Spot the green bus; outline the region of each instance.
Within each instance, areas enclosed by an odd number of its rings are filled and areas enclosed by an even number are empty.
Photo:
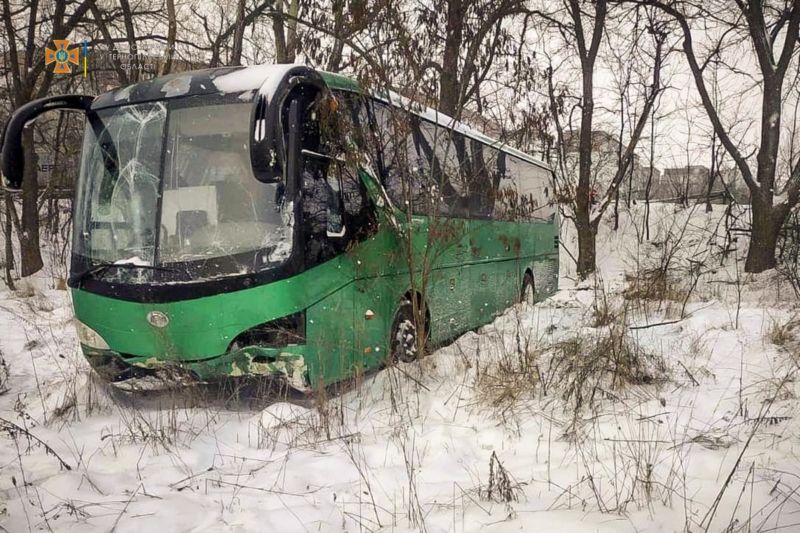
[[[559,224],[547,167],[536,159],[390,92],[365,90],[349,78],[292,64],[210,69],[164,76],[94,96],[68,95],[40,99],[17,109],[4,128],[1,165],[6,186],[20,188],[24,174],[23,127],[43,112],[61,108],[86,114],[85,136],[73,207],[74,230],[69,280],[79,340],[85,357],[99,374],[115,382],[175,370],[200,380],[243,375],[273,375],[297,390],[316,389],[397,360],[413,360],[421,343],[433,347],[488,322],[515,302],[545,298],[557,289]]]

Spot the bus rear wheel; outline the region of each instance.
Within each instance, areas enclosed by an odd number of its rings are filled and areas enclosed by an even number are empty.
[[[523,281],[520,298],[521,302],[532,306],[535,302],[535,294],[534,281],[532,276],[529,271],[524,273]]]
[[[404,300],[397,312],[391,328],[390,347],[390,355],[392,363],[401,362],[412,362],[418,359],[418,333],[414,316],[412,303],[408,300]]]

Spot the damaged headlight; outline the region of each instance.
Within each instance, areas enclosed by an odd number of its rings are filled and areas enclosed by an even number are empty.
[[[74,321],[78,338],[81,344],[98,350],[108,350],[110,348],[106,341],[94,330],[79,320],[75,319]]]

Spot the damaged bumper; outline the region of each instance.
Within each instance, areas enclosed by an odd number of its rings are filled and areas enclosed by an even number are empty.
[[[129,380],[153,376],[169,382],[212,381],[221,377],[262,376],[280,379],[296,391],[309,391],[308,371],[304,350],[305,346],[290,346],[283,348],[269,348],[258,346],[248,346],[216,357],[195,361],[170,360],[147,357],[128,356],[109,349],[100,349],[81,344],[81,347],[86,358],[95,371],[106,380],[117,383]]]

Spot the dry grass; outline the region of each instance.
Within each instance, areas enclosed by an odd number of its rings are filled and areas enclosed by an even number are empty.
[[[499,459],[495,451],[493,451],[490,457],[489,466],[489,476],[487,486],[479,491],[483,499],[498,503],[509,503],[519,501],[520,495],[523,491],[521,485],[515,481],[513,477],[504,466]]]
[[[500,354],[476,371],[474,386],[479,403],[496,411],[504,418],[522,403],[539,397],[558,396],[577,413],[584,407],[592,406],[597,398],[614,397],[613,391],[618,391],[629,385],[647,385],[664,381],[669,376],[664,359],[642,349],[626,325],[624,315],[615,315],[611,323],[593,330],[583,330],[566,339],[551,344],[529,343],[510,350],[502,342],[498,343]]]
[[[503,353],[498,359],[492,362],[476,373],[475,387],[479,402],[501,413],[505,412],[524,401],[533,399],[541,383],[539,364],[543,349],[532,349],[518,353],[510,352]]]
[[[481,405],[487,406],[504,418],[507,411],[513,411],[514,407],[525,401],[534,399],[540,388],[547,385],[542,383],[542,375],[540,369],[540,363],[549,346],[541,339],[533,339],[531,329],[522,323],[521,315],[516,315],[513,337],[504,339],[502,335],[490,334],[485,336],[486,341],[483,346],[479,343],[475,354],[474,385],[476,396]],[[483,358],[483,352],[487,352],[489,356]]]
[[[794,316],[785,321],[778,320],[773,318],[770,323],[765,336],[765,340],[777,346],[785,346],[794,340],[795,340],[798,326],[800,326],[800,321]]]
[[[610,325],[612,323],[618,319],[618,312],[613,308],[605,291],[602,287],[595,289],[595,298],[592,305],[592,327],[596,328]]]
[[[556,345],[547,372],[553,376],[553,382],[557,384],[563,398],[577,411],[583,407],[593,405],[597,397],[608,397],[612,391],[619,390],[628,385],[645,385],[664,381],[667,376],[666,364],[662,358],[644,351],[630,334],[623,321],[618,321],[592,335],[584,335],[578,334]]]
[[[623,297],[628,300],[641,300],[660,301],[683,302],[690,293],[689,289],[682,281],[676,273],[669,270],[669,266],[665,268],[658,267],[657,268],[645,269],[633,274],[629,273],[625,275],[627,286],[623,292]]]

